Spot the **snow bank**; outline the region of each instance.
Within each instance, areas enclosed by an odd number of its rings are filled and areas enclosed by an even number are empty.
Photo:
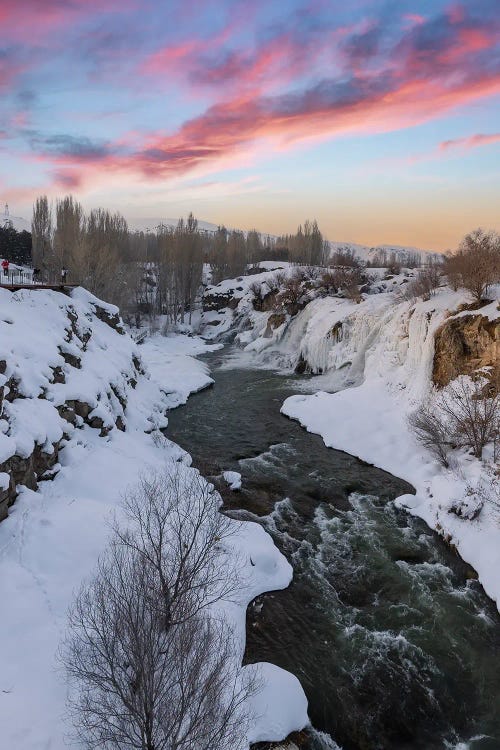
[[[199,354],[219,349],[223,345],[217,344],[209,345],[200,338],[195,336],[187,336],[173,333],[166,336],[156,335],[146,339],[140,350],[142,357],[147,363],[148,370],[156,382],[167,392],[169,408],[173,408],[186,402],[190,394],[203,389],[213,384],[213,380],[210,376],[207,364],[194,358]]]
[[[266,690],[262,691],[255,696],[253,702],[253,709],[256,716],[260,717],[250,735],[249,739],[252,743],[268,741],[272,738],[284,738],[294,730],[299,730],[308,724],[307,707],[307,701],[297,678],[279,667],[269,663],[260,663],[260,674],[266,685]],[[277,705],[280,710],[276,710]]]
[[[282,408],[282,413],[297,420],[310,431],[320,435],[327,446],[345,451],[411,482],[417,493],[399,498],[399,503],[440,532],[477,571],[484,588],[500,607],[500,528],[498,509],[487,504],[479,517],[473,521],[462,519],[449,512],[451,507],[465,497],[468,485],[474,486],[484,478],[484,467],[478,460],[464,453],[457,456],[458,468],[446,470],[417,442],[407,425],[407,416],[430,391],[434,349],[434,332],[463,299],[463,295],[444,289],[427,302],[386,304],[383,295],[365,301],[354,310],[345,304],[343,317],[337,307],[323,300],[314,309],[309,319],[320,318],[311,331],[305,325],[302,349],[314,365],[325,368],[338,376],[335,387],[344,389],[334,393],[320,392],[310,395],[296,395],[287,399]],[[333,341],[323,334],[330,323],[341,323],[341,340]],[[499,317],[497,302],[485,309],[489,317]],[[289,341],[293,341],[293,327],[301,325],[298,318],[288,333]]]
[[[91,572],[109,537],[109,523],[126,488],[136,483],[140,473],[177,467],[185,473],[193,472],[188,454],[156,430],[166,424],[165,409],[183,402],[191,392],[204,387],[211,381],[205,366],[192,358],[207,348],[200,339],[178,336],[156,337],[139,349],[114,320],[117,311],[80,290],[70,297],[54,292],[40,290],[16,295],[0,290],[0,359],[7,362],[3,383],[13,383],[24,397],[3,404],[7,419],[1,420],[0,453],[28,452],[34,443],[48,445],[64,431],[54,480],[40,482],[38,492],[23,486],[7,517],[0,525],[0,666],[0,747],[30,750],[66,748],[69,728],[65,714],[66,683],[54,657],[66,624],[66,612],[77,588]],[[257,523],[236,523],[232,544],[243,565],[244,586],[237,601],[225,603],[225,612],[234,625],[238,637],[235,661],[240,666],[245,646],[246,607],[251,600],[265,591],[287,587],[293,571],[270,537]],[[262,665],[263,690],[255,699],[258,718],[249,739],[279,740],[307,723],[307,702],[295,677],[267,664]],[[75,398],[85,399],[111,420],[121,415],[127,430],[113,429],[104,435],[81,419],[73,426],[60,416],[56,406]],[[80,368],[66,361],[59,349],[63,344],[72,345],[74,356],[80,357]],[[0,489],[8,486],[9,476],[1,472]],[[54,382],[54,368],[59,368],[59,381],[63,372],[66,382]]]

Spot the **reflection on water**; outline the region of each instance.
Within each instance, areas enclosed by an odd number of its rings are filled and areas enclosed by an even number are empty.
[[[340,745],[346,750],[389,750],[449,748],[500,749],[500,672],[497,659],[500,652],[500,617],[474,577],[474,572],[419,520],[395,508],[391,499],[410,490],[407,484],[348,455],[325,448],[321,440],[279,414],[282,401],[294,391],[293,381],[270,371],[219,368],[221,354],[210,356],[216,382],[214,388],[192,397],[186,406],[171,413],[168,435],[192,454],[195,463],[207,476],[215,477],[228,468],[242,472],[243,490],[237,494],[220,485],[230,515],[262,522],[294,567],[294,581],[286,591],[266,594],[249,607],[247,621],[247,661],[269,660],[297,674],[309,698],[309,714],[316,731],[311,733],[310,748],[325,749]]]

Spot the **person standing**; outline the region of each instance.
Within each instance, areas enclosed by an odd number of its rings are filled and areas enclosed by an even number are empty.
[[[3,275],[8,278],[9,270],[9,260],[5,259],[4,259],[1,264],[3,271]]]
[[[64,284],[66,283],[67,279],[68,270],[67,269],[63,267],[61,270],[61,283]]]

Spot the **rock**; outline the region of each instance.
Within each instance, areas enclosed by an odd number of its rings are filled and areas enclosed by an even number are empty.
[[[217,293],[212,291],[203,295],[202,305],[203,311],[218,311],[230,306],[233,299],[232,289],[231,291],[222,293],[223,292]]]
[[[94,408],[87,403],[77,400],[73,401],[68,401],[68,406],[72,405],[76,415],[81,417],[86,422],[90,413]]]
[[[64,404],[58,406],[57,409],[61,417],[71,424],[75,425],[77,420],[75,412],[73,408],[64,403]]]
[[[343,332],[342,321],[337,321],[331,330],[329,336],[337,343],[343,340]]]
[[[236,491],[240,490],[242,485],[241,476],[240,472],[230,471],[224,471],[222,475],[224,479],[229,486],[231,490]]]
[[[272,338],[272,332],[281,326],[285,322],[286,318],[285,313],[272,313],[269,317],[266,329],[263,335],[264,338]]]
[[[500,360],[500,320],[491,321],[485,316],[471,314],[462,317],[448,319],[435,333],[435,349],[433,367],[433,382],[441,388],[460,375],[468,375],[484,367],[497,367]]]
[[[25,398],[19,391],[20,382],[15,376],[11,376],[6,382],[4,387],[8,388],[8,392],[4,393],[4,399],[10,403],[12,403],[15,399],[20,398]]]
[[[33,490],[38,489],[38,479],[55,467],[58,461],[59,443],[54,443],[52,453],[45,452],[41,445],[36,444],[32,454],[28,457],[13,455],[0,465],[0,471],[8,474],[10,478],[8,489],[0,491],[0,521],[7,517],[8,509],[14,502],[18,493],[18,486],[23,485]]]
[[[123,395],[118,387],[112,384],[111,385],[111,390],[119,402],[124,411],[127,405],[127,400],[125,396]]]
[[[53,376],[51,382],[52,384],[59,383],[64,384],[66,381],[65,374],[60,365],[55,367],[51,367],[52,373],[53,371]]]
[[[469,521],[475,520],[480,514],[484,506],[484,501],[480,499],[471,497],[472,498],[464,498],[453,503],[448,510],[448,512]]]
[[[144,375],[145,371],[142,365],[140,358],[133,354],[132,358],[132,362],[135,369],[138,373]]]
[[[68,364],[73,367],[77,369],[81,369],[81,362],[80,358],[73,354],[63,350],[59,345],[58,350],[60,354],[63,358],[66,364]]]
[[[125,432],[126,430],[126,425],[124,419],[119,415],[116,420],[115,424],[118,430]]]
[[[306,374],[308,371],[308,364],[306,360],[304,358],[302,354],[300,354],[299,358],[295,367],[295,373],[298,374]]]
[[[98,416],[95,416],[90,419],[88,423],[90,427],[94,429],[98,429],[102,430],[104,427],[104,422],[102,418]]]
[[[274,310],[276,306],[277,296],[277,291],[270,291],[261,297],[255,297],[252,303],[255,310],[257,311],[266,312]]]
[[[94,305],[95,314],[97,318],[108,325],[119,333],[119,334],[124,335],[125,333],[121,319],[118,313],[112,313],[108,310],[98,305]]]

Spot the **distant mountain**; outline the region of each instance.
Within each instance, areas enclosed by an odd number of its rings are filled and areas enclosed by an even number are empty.
[[[417,258],[421,262],[429,262],[429,260],[437,260],[442,257],[441,253],[409,246],[389,245],[368,246],[350,242],[329,241],[332,254],[337,251],[345,251],[352,252],[355,256],[364,261],[373,261],[385,257],[388,262],[394,256],[403,266]]]
[[[175,228],[179,222],[179,218],[166,218],[152,217],[150,218],[131,220],[129,223],[129,228],[133,231],[156,231],[160,225]],[[215,232],[219,225],[198,219],[198,227],[209,232]]]

